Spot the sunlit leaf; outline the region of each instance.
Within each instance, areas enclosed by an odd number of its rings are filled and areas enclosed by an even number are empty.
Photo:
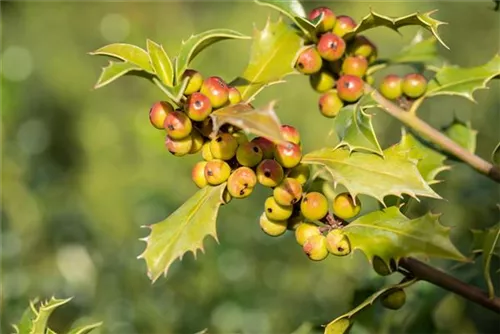
[[[14,324],[12,325],[14,329],[16,334],[28,334],[31,332],[33,321],[36,317],[38,313],[34,305],[38,302],[38,298],[34,299],[35,300],[30,301],[30,305],[24,311],[18,324]]]
[[[491,160],[494,164],[499,165],[500,165],[500,142],[499,142],[494,149],[491,155]]]
[[[118,62],[110,61],[109,65],[103,68],[100,76],[97,82],[94,87],[95,89],[100,88],[110,83],[124,75],[132,71],[142,71],[137,65],[131,63],[125,62]]]
[[[213,121],[213,131],[211,136],[215,137],[222,125],[226,124],[230,124],[240,128],[247,133],[251,133],[258,136],[262,136],[277,143],[285,141],[281,134],[280,129],[281,124],[279,119],[274,110],[275,103],[274,101],[261,108],[255,109],[246,103],[241,103],[218,109],[210,115]]]
[[[173,87],[166,86],[156,78],[151,79],[169,98],[169,99],[177,104],[182,100],[185,89],[186,89],[189,78],[185,78],[182,82]]]
[[[400,28],[406,26],[420,26],[429,31],[435,36],[442,45],[448,48],[439,35],[437,30],[440,25],[445,24],[444,22],[437,20],[430,16],[436,12],[435,10],[424,13],[415,13],[396,18],[382,15],[372,11],[360,21],[358,25],[350,32],[343,37],[348,40],[361,32],[374,28],[384,26],[396,31]]]
[[[99,323],[96,323],[88,325],[80,326],[76,328],[72,329],[67,333],[70,334],[87,334],[91,332],[102,325],[102,322],[97,322]]]
[[[48,320],[52,313],[59,307],[69,302],[72,298],[72,297],[65,299],[57,299],[53,297],[51,299],[41,303],[40,307],[38,308],[36,316],[32,323],[31,333],[36,334],[42,334],[46,332]]]
[[[323,167],[325,171],[332,179],[335,185],[340,184],[345,186],[352,196],[359,194],[365,194],[373,197],[383,203],[383,198],[388,195],[393,195],[401,197],[405,193],[415,198],[422,196],[440,199],[441,197],[430,188],[421,175],[417,167],[417,162],[410,159],[405,155],[390,150],[384,152],[384,157],[372,153],[354,152],[350,154],[348,150],[342,149],[324,148],[304,155],[302,163],[319,165]]]
[[[151,65],[149,56],[147,52],[141,48],[135,45],[128,44],[122,43],[114,43],[102,47],[95,51],[88,53],[91,55],[102,55],[114,57],[138,66],[140,68],[151,73],[155,73]]]
[[[188,67],[191,61],[204,49],[217,42],[230,39],[249,39],[251,38],[231,29],[212,29],[196,35],[192,35],[188,40],[182,43],[181,49],[177,58],[175,74],[176,80],[181,77],[184,72]]]
[[[160,277],[162,273],[166,276],[170,265],[178,258],[182,260],[183,255],[190,250],[196,258],[197,249],[204,252],[203,242],[206,236],[211,236],[217,241],[216,224],[216,220],[219,208],[222,203],[222,194],[227,184],[223,184],[215,187],[207,186],[201,189],[196,193],[166,219],[161,222],[148,226],[151,230],[149,236],[143,239],[147,242],[146,250],[137,258],[143,258],[146,262],[148,270],[148,276],[154,282]]]
[[[493,298],[495,295],[494,286],[491,277],[490,270],[491,260],[492,256],[500,257],[500,223],[487,230],[472,230],[473,234],[473,252],[482,254],[483,271],[487,286],[490,298]]]
[[[474,153],[476,148],[476,142],[477,130],[472,129],[470,122],[464,123],[456,120],[448,126],[443,129],[443,132],[454,141],[464,148],[468,150],[469,152]]]
[[[158,77],[164,84],[168,86],[172,86],[174,82],[174,71],[172,63],[169,57],[165,51],[162,46],[148,39],[147,42],[147,48],[153,70]]]
[[[242,76],[232,81],[231,85],[236,87],[240,92],[244,101],[250,102],[261,89],[264,86],[273,82],[278,82],[287,75],[294,73],[299,73],[293,69],[299,52],[303,45],[303,41],[295,29],[284,23],[281,18],[276,22],[272,22],[268,20],[264,29],[260,31],[255,28],[249,62]]]

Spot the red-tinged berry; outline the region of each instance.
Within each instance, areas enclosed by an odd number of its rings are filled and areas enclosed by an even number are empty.
[[[252,192],[257,182],[257,178],[255,172],[251,169],[247,167],[240,167],[231,173],[228,179],[227,188],[230,195],[235,198],[245,198],[249,196]]]
[[[187,99],[185,107],[185,111],[187,115],[191,120],[196,121],[203,121],[209,116],[212,111],[212,106],[210,100],[203,94],[199,92],[194,92]]]
[[[299,72],[307,75],[309,74],[313,74],[321,70],[322,64],[322,59],[315,46],[311,46],[302,51],[299,55],[295,66]]]
[[[299,132],[296,128],[290,125],[281,125],[280,130],[280,132],[283,138],[287,141],[291,142],[295,144],[300,144],[301,140]]]
[[[345,75],[353,75],[359,77],[363,77],[365,74],[368,68],[368,61],[362,56],[349,56],[344,59],[342,66],[342,74]]]
[[[296,240],[299,245],[303,246],[306,241],[311,237],[317,235],[321,235],[321,233],[318,226],[312,223],[300,223],[295,230],[295,236]]]
[[[320,56],[324,59],[328,61],[334,61],[340,59],[344,55],[346,47],[345,41],[337,35],[329,32],[322,35],[319,40],[317,45],[317,49]]]
[[[185,95],[190,95],[194,93],[195,92],[199,91],[203,82],[203,78],[201,74],[197,71],[192,69],[187,69],[183,74],[181,78],[181,82],[182,81],[187,77],[189,77],[188,82],[188,83],[184,92]]]
[[[258,182],[264,186],[272,188],[277,186],[283,180],[284,176],[284,172],[282,167],[277,161],[270,159],[265,159],[257,166],[256,171]]]
[[[328,201],[326,197],[322,194],[318,192],[310,192],[304,195],[300,206],[300,208],[303,216],[310,221],[314,221],[319,220],[323,218],[327,215],[328,211]]]
[[[328,256],[328,251],[326,245],[326,240],[325,236],[321,235],[314,235],[307,239],[303,246],[303,250],[310,259],[314,261],[320,261],[324,259]]]
[[[210,141],[210,149],[213,157],[216,159],[228,160],[234,157],[236,153],[238,147],[238,143],[234,137],[230,134],[226,133],[222,133]]]
[[[321,21],[317,26],[317,32],[321,33],[326,32],[333,29],[334,26],[336,22],[336,16],[333,12],[332,10],[327,7],[317,7],[310,12],[308,16],[309,20],[312,21],[316,20],[322,13],[323,15]]]
[[[166,118],[164,123],[164,127],[166,131],[170,138],[178,140],[188,137],[192,130],[192,124],[191,120],[187,116],[187,115],[180,111],[173,111],[168,114]]]
[[[310,77],[309,75],[309,81],[311,86],[316,92],[321,93],[325,92],[331,89],[335,84],[335,79],[333,75],[330,71],[324,69],[319,72],[311,75]]]
[[[335,118],[344,105],[344,102],[340,98],[336,90],[331,90],[321,95],[319,99],[319,104],[318,102],[319,109],[322,115],[329,118]]]
[[[356,76],[350,75],[342,75],[337,82],[337,93],[339,98],[344,101],[349,102],[355,102],[360,99],[364,92],[364,84],[362,79]]]
[[[292,205],[298,202],[302,195],[302,185],[296,179],[290,178],[285,178],[278,186],[273,189],[273,196],[278,204],[283,205]]]
[[[273,159],[274,155],[274,143],[266,138],[262,137],[256,137],[250,141],[258,145],[261,149],[263,153],[263,159]]]
[[[230,105],[231,104],[236,104],[241,102],[242,101],[242,97],[240,91],[235,87],[229,87],[228,97]]]
[[[285,205],[281,205],[276,202],[273,196],[267,198],[264,205],[265,207],[265,213],[268,219],[273,220],[278,220],[284,221],[291,217],[293,210],[293,206],[291,205],[287,206]]]
[[[222,78],[215,76],[211,76],[204,80],[200,89],[200,92],[207,96],[211,103],[213,109],[219,108],[223,106],[228,102],[229,98],[229,89],[226,83]]]
[[[177,139],[177,140],[172,138],[167,135],[165,141],[165,145],[169,152],[176,156],[183,156],[189,153],[192,147],[192,139],[191,135],[188,135],[188,136],[181,139]]]
[[[355,20],[348,16],[342,15],[341,16],[337,16],[337,19],[333,29],[332,32],[340,37],[342,37],[349,32],[350,32],[355,28],[357,24],[356,24]]]
[[[417,73],[407,74],[403,79],[402,86],[402,90],[404,94],[410,98],[415,99],[420,97],[426,92],[427,88],[427,82],[426,78],[422,75]]]
[[[167,102],[163,101],[159,101],[154,104],[150,109],[149,116],[150,121],[153,126],[158,129],[164,129],[164,123],[166,118],[168,114],[174,111],[173,107]]]
[[[201,188],[205,187],[208,183],[204,173],[205,167],[207,163],[206,161],[201,161],[197,163],[193,166],[192,173],[192,179],[194,183],[195,183],[197,187]]]
[[[403,79],[397,75],[391,74],[384,77],[379,87],[380,93],[386,98],[390,100],[394,100],[400,98],[403,92],[402,89],[402,85]]]
[[[350,243],[347,237],[341,229],[334,229],[329,232],[326,237],[326,242],[327,250],[332,254],[338,256],[345,256],[351,253],[351,248]]]
[[[287,143],[282,143],[275,145],[275,149],[274,154],[276,161],[280,164],[285,168],[292,168],[298,165],[302,158],[302,151],[300,145],[289,142],[285,142]]]
[[[251,142],[245,142],[247,143],[240,144],[237,149],[236,154],[236,158],[239,164],[243,165],[241,166],[253,167],[257,165],[262,161],[263,155],[261,148],[255,143]]]
[[[204,173],[206,179],[209,185],[217,185],[221,184],[226,181],[229,177],[231,173],[231,169],[229,165],[224,161],[217,159],[213,159],[215,160],[208,161],[205,166]]]

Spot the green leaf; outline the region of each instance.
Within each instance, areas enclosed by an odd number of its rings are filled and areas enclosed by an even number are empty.
[[[182,43],[181,49],[177,58],[176,63],[175,77],[180,78],[191,62],[201,51],[213,44],[220,41],[231,39],[250,39],[250,37],[233,30],[227,29],[212,29],[196,35],[192,35],[188,40]]]
[[[451,139],[470,152],[474,154],[476,147],[476,142],[477,130],[473,130],[469,121],[465,123],[455,120],[455,121],[443,129],[443,132]]]
[[[411,220],[402,214],[397,207],[393,206],[364,215],[343,228],[344,232],[348,236],[352,249],[358,249],[365,253],[369,261],[376,255],[387,263],[392,259],[396,260],[408,256],[419,255],[465,261],[466,259],[455,247],[451,242],[449,237],[451,229],[440,224],[438,220],[440,215],[429,213],[421,217]]]
[[[345,334],[349,333],[354,323],[353,321],[346,317],[341,317],[343,318],[338,318],[329,323],[326,327],[324,333],[327,334]]]
[[[112,82],[122,76],[132,71],[142,71],[137,65],[131,63],[125,62],[118,62],[110,61],[109,65],[103,68],[100,76],[97,82],[94,87],[94,89],[100,88]]]
[[[183,97],[183,94],[187,86],[189,78],[185,78],[182,82],[177,85],[173,87],[170,87],[166,86],[156,78],[153,78],[152,81],[167,95],[170,100],[177,104],[179,104]]]
[[[147,48],[150,59],[154,72],[163,83],[168,86],[173,86],[174,82],[174,71],[172,63],[170,59],[165,51],[162,46],[148,39],[147,42]]]
[[[30,305],[26,308],[18,324],[11,325],[14,327],[15,331],[16,334],[29,334],[31,330],[33,321],[36,317],[38,313],[34,305],[38,302],[38,298],[35,299],[31,301],[30,300]]]
[[[494,164],[499,165],[500,165],[500,142],[499,142],[494,149],[491,155],[491,160]]]
[[[394,151],[394,153],[408,154],[409,158],[417,160],[417,167],[420,173],[426,182],[430,184],[441,182],[435,179],[440,172],[451,169],[451,167],[445,165],[446,156],[431,148],[426,145],[410,133],[406,133],[405,129],[402,127],[402,134],[400,142],[385,150],[388,151]]]
[[[371,97],[371,95],[365,95],[355,104],[351,104],[343,107],[333,121],[334,131],[337,134],[339,141],[335,148],[346,146],[351,151],[361,151],[372,152],[383,156],[383,152],[379,144],[372,122],[372,116],[365,111],[378,105]]]
[[[226,183],[215,187],[207,186],[201,189],[196,193],[166,219],[161,222],[148,226],[151,230],[150,235],[144,239],[147,243],[146,250],[137,258],[143,258],[146,262],[148,270],[148,275],[153,283],[164,273],[165,277],[170,266],[177,258],[181,259],[186,252],[191,251],[195,257],[198,249],[204,252],[203,241],[207,235],[212,236],[217,242],[216,221],[219,207],[223,203],[222,196]]]
[[[383,198],[388,195],[393,195],[401,197],[403,193],[415,198],[421,196],[442,199],[439,195],[433,191],[423,178],[417,168],[416,162],[410,159],[405,155],[389,150],[384,151],[384,157],[375,154],[360,152],[355,152],[350,154],[348,150],[341,149],[324,148],[304,155],[302,163],[313,164],[323,166],[325,171],[329,174],[334,181],[335,187],[338,183],[345,186],[352,196],[360,194],[365,194],[373,197],[383,203]]]
[[[31,330],[29,334],[45,334],[47,327],[47,323],[49,318],[55,309],[69,302],[72,298],[72,297],[65,299],[57,299],[53,297],[51,299],[45,302],[42,302],[37,312],[36,317],[33,321]]]
[[[360,21],[358,25],[350,32],[343,37],[347,40],[364,31],[377,27],[384,26],[396,31],[401,27],[414,25],[423,27],[425,29],[431,32],[442,45],[448,48],[446,44],[442,40],[439,35],[437,29],[441,25],[446,23],[438,20],[436,20],[430,16],[438,10],[435,10],[424,13],[414,13],[398,18],[381,15],[372,11]]]
[[[473,251],[476,253],[481,253],[483,258],[483,271],[487,286],[488,287],[489,297],[492,298],[495,296],[494,286],[491,277],[490,270],[491,260],[492,256],[500,257],[500,223],[487,230],[472,230],[473,234]]]
[[[82,326],[75,328],[69,331],[68,334],[87,334],[91,332],[102,325],[102,322],[98,322],[93,324]]]
[[[255,30],[254,34],[249,62],[242,76],[229,83],[240,91],[244,101],[250,102],[263,87],[271,83],[279,82],[286,76],[294,73],[298,73],[294,68],[297,57],[303,46],[303,41],[299,34],[291,27],[283,22],[281,16],[278,21],[274,23],[268,20],[265,27],[262,31]]]
[[[246,103],[241,103],[218,109],[210,115],[213,121],[213,130],[211,136],[215,138],[221,126],[225,124],[230,124],[238,127],[247,133],[251,133],[258,136],[262,136],[277,143],[285,142],[285,139],[282,137],[280,129],[281,125],[280,121],[274,110],[275,102],[274,100],[263,107],[255,109]]]
[[[136,65],[147,72],[154,73],[152,66],[151,68],[150,58],[147,52],[141,48],[137,46],[129,44],[119,43],[115,43],[104,46],[95,51],[88,53],[91,55],[102,55],[114,57],[130,63]]]

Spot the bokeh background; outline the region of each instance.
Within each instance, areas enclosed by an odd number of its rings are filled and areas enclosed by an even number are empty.
[[[206,252],[195,261],[190,253],[172,266],[166,279],[160,278],[153,286],[147,277],[145,262],[136,258],[146,245],[138,240],[148,233],[140,226],[163,220],[197,190],[190,180],[190,168],[200,157],[175,158],[163,146],[163,135],[149,125],[148,112],[152,103],[163,98],[162,92],[142,78],[125,77],[99,90],[91,90],[107,60],[86,54],[110,42],[126,42],[145,47],[146,37],[163,44],[170,56],[175,54],[182,39],[211,28],[231,28],[250,35],[254,25],[262,29],[268,16],[277,17],[275,12],[250,2],[44,2],[2,1],[2,110],[2,279],[1,330],[9,334],[31,298],[74,297],[71,302],[54,313],[50,325],[59,332],[73,324],[105,321],[99,333],[194,333],[208,327],[210,333],[291,333],[306,321],[319,326],[347,311],[377,289],[397,279],[376,277],[361,253],[348,258],[330,258],[318,263],[307,260],[291,232],[280,238],[267,237],[257,223],[267,191],[260,188],[246,201],[235,201],[222,208],[217,222],[220,245],[210,238],[205,241]],[[336,13],[350,15],[358,20],[371,9],[392,16],[438,8],[436,18],[450,23],[439,30],[452,51],[440,47],[440,54],[452,63],[470,67],[487,62],[499,49],[500,17],[492,1],[392,2],[353,2],[305,3],[307,11],[320,4],[331,6]],[[352,333],[498,333],[499,316],[424,282],[408,289],[408,303],[399,311],[386,311],[378,304],[362,314]],[[486,228],[498,222],[499,185],[452,160],[453,170],[439,175],[446,182],[433,186],[447,201],[426,200],[410,205],[409,216],[417,216],[429,210],[443,213],[441,222],[453,228],[453,240],[462,252],[469,253],[471,237],[468,228]],[[420,114],[435,127],[445,126],[455,118],[469,120],[478,132],[477,154],[487,159],[500,137],[499,82],[492,82],[489,90],[476,93],[478,105],[459,98],[434,98],[423,105]],[[258,97],[256,106],[277,98],[280,103],[277,112],[283,123],[293,124],[301,131],[305,152],[326,145],[331,125],[316,110],[318,95],[310,90],[307,77],[291,76],[287,83],[269,88]],[[226,41],[208,48],[192,64],[205,75],[218,75],[229,81],[242,73],[249,56],[250,41]],[[382,58],[400,50],[417,33],[417,27],[401,28],[402,36],[382,27],[365,34],[377,42]],[[373,120],[383,147],[397,142],[401,126],[380,111]],[[479,263],[460,266],[444,261],[432,261],[462,279],[485,288]],[[403,75],[411,70],[402,66],[393,70]],[[365,210],[375,209],[372,202]]]

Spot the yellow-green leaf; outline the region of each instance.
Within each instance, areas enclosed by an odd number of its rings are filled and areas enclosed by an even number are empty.
[[[136,65],[147,72],[154,73],[154,71],[150,64],[150,60],[149,56],[147,52],[141,48],[135,45],[128,44],[122,43],[114,43],[102,47],[95,51],[88,53],[94,55],[102,55],[114,57],[130,63]]]
[[[11,326],[15,329],[15,334],[29,334],[31,330],[33,324],[33,320],[37,317],[38,312],[35,307],[35,304],[39,302],[38,298],[33,299],[35,300],[30,301],[30,305],[24,311],[18,324],[14,324]]]
[[[170,265],[178,258],[182,260],[183,255],[190,250],[196,258],[196,250],[204,251],[203,242],[206,236],[212,236],[217,242],[216,221],[219,207],[223,203],[222,198],[222,194],[226,186],[225,183],[216,187],[208,186],[201,189],[196,193],[166,219],[161,222],[148,226],[151,230],[150,235],[143,239],[147,242],[146,250],[137,258],[143,258],[146,262],[148,270],[148,275],[153,283],[160,277],[162,273],[166,276]]]
[[[102,325],[102,322],[98,322],[93,324],[81,326],[70,330],[68,333],[69,334],[87,334],[91,332]]]
[[[48,320],[51,315],[55,310],[57,308],[69,302],[72,298],[72,297],[65,299],[57,299],[53,297],[51,299],[41,303],[36,315],[35,319],[33,319],[32,325],[31,329],[30,334],[45,334],[47,327]]]
[[[469,151],[469,152],[474,153],[476,148],[476,142],[477,130],[472,129],[470,122],[465,123],[455,120],[455,121],[443,129],[443,132],[451,139],[461,146]]]
[[[354,323],[353,321],[346,317],[342,317],[344,318],[338,318],[334,320],[327,325],[325,329],[324,334],[345,334],[349,333],[349,332],[352,327]]]
[[[184,80],[173,87],[166,86],[156,78],[153,78],[152,81],[167,95],[170,100],[177,104],[179,104],[179,103],[183,97],[183,94],[187,86],[189,78],[185,78]]]
[[[125,62],[118,62],[110,61],[109,65],[103,68],[100,76],[97,82],[94,87],[94,89],[100,88],[112,82],[122,76],[132,71],[143,71],[136,65],[131,63]]]
[[[494,149],[491,155],[491,160],[494,164],[499,165],[500,165],[500,142],[499,142]]]
[[[150,59],[154,72],[163,83],[168,86],[173,86],[174,80],[174,71],[172,63],[169,57],[165,51],[162,46],[148,39],[147,42],[147,48]]]
[[[482,254],[483,271],[489,294],[489,297],[492,298],[495,296],[495,288],[492,281],[490,271],[491,260],[492,256],[500,257],[500,223],[499,223],[489,229],[485,230],[472,230],[473,234],[473,244],[474,252]]]
[[[188,67],[191,61],[203,50],[209,46],[217,42],[230,39],[250,39],[250,37],[230,29],[212,29],[196,35],[192,35],[188,40],[182,43],[181,49],[177,58],[175,74],[176,80],[181,77],[184,72]]]

